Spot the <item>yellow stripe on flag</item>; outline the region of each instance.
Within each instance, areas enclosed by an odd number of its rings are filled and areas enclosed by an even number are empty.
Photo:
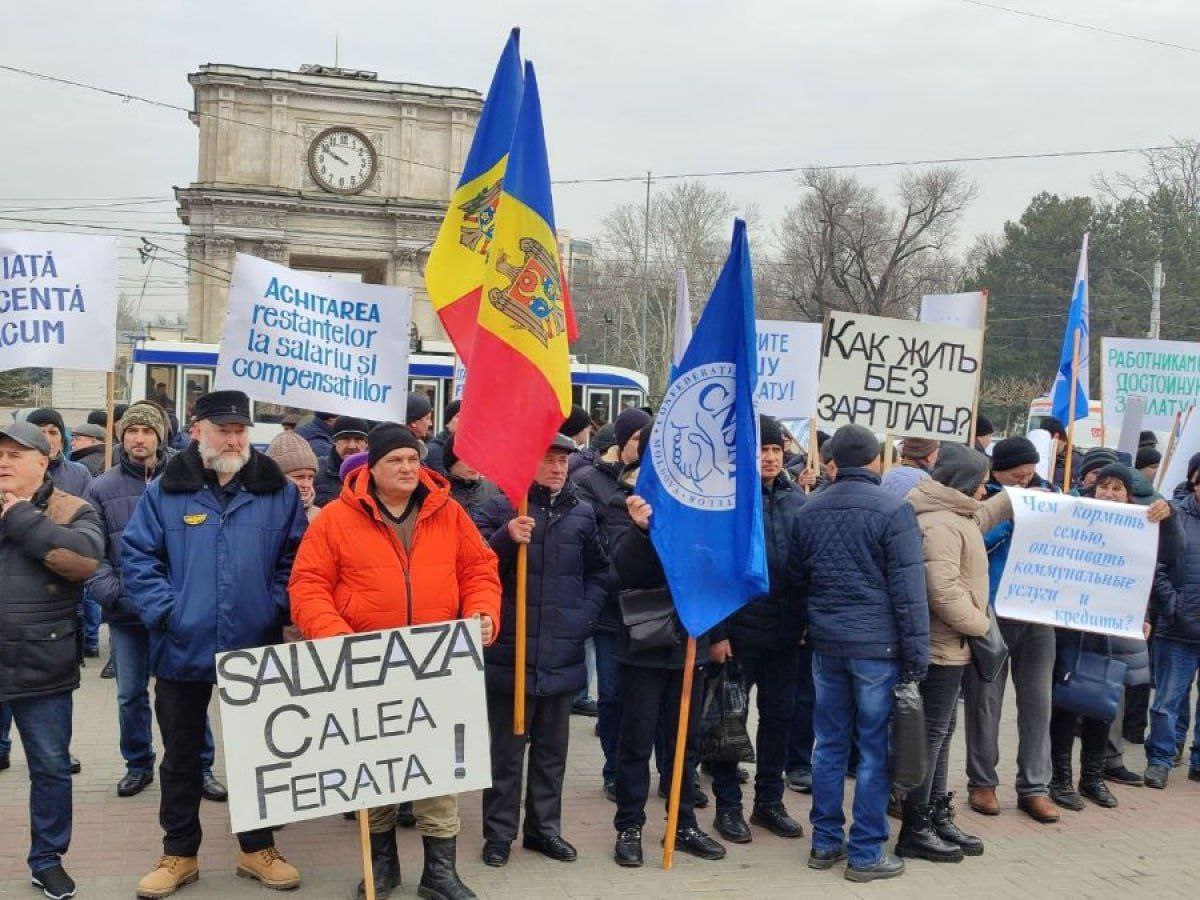
[[[507,154],[487,171],[456,189],[427,262],[424,274],[427,292],[436,311],[444,308],[481,286],[486,258],[494,230],[495,214],[501,191],[501,183],[507,162]]]

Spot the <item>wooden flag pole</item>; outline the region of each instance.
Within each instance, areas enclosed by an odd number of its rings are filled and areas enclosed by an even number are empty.
[[[678,822],[680,793],[684,772],[687,744],[688,725],[691,712],[691,698],[695,666],[696,650],[696,640],[689,636],[686,644],[675,748],[668,804],[666,835],[664,840],[662,861],[663,869],[668,871],[672,868]],[[688,777],[693,777],[689,771]]]
[[[810,421],[809,425],[808,446],[808,463],[807,468],[815,474],[819,474],[819,450],[815,416]],[[806,486],[804,490],[807,495],[812,489]]]
[[[974,450],[976,446],[979,410],[981,401],[982,370],[982,353],[981,358],[978,362],[978,369],[976,375],[976,385],[974,397],[974,403],[970,422],[968,447]],[[981,291],[983,302],[983,314],[981,348],[985,346],[986,342],[987,318],[987,308],[988,290]]]
[[[1183,413],[1182,411],[1178,411],[1175,418],[1168,442],[1167,448],[1157,474],[1155,484],[1156,490],[1160,489],[1167,470],[1172,461],[1178,436],[1182,430],[1183,424],[1181,420]],[[1192,408],[1188,408],[1190,413]]]
[[[882,473],[886,474],[892,466],[893,452],[893,438],[891,432],[886,432],[884,438],[884,445],[882,449],[883,456],[882,459]]]
[[[106,376],[106,431],[104,447],[103,470],[107,471],[114,463],[114,443],[113,438],[116,424],[113,420],[115,404],[115,373],[109,372]]]
[[[365,900],[376,900],[376,889],[373,877],[369,832],[368,809],[360,809],[357,814],[358,821],[361,853],[364,875]]]
[[[1074,432],[1075,426],[1076,398],[1078,383],[1078,363],[1080,344],[1080,332],[1077,328],[1074,333],[1074,340],[1070,388],[1071,392],[1069,402],[1069,418],[1063,480],[1063,492],[1068,494],[1070,490]]]
[[[528,578],[528,544],[521,543],[517,549],[515,614],[514,696],[513,701],[513,735],[523,735],[525,731],[525,709],[526,653],[527,586]],[[528,516],[528,497],[522,497],[518,510],[518,517]]]

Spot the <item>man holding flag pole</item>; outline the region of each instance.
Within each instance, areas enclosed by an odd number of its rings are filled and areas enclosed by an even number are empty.
[[[699,715],[691,715],[700,691],[695,676],[698,643],[706,644],[705,634],[752,598],[769,590],[761,508],[757,420],[753,405],[757,368],[752,272],[744,222],[736,220],[730,254],[668,389],[658,416],[642,443],[644,458],[635,492],[627,501],[634,526],[617,541],[613,557],[624,591],[618,657],[622,666],[622,716],[616,788],[618,809],[614,822],[618,835],[614,856],[620,866],[642,865],[641,832],[649,781],[648,762],[660,707],[679,714],[673,740],[668,726],[667,755],[673,766],[663,864],[669,870],[676,847],[705,859],[723,859],[726,849],[697,827],[692,801]]]
[[[1089,299],[1088,276],[1088,234],[1084,233],[1072,298],[1065,329],[1059,366],[1051,393],[1053,417],[1067,426],[1067,440],[1062,488],[1065,493],[1070,491],[1075,422],[1079,419],[1087,419],[1089,412]]]

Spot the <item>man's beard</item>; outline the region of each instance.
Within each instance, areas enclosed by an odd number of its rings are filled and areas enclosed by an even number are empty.
[[[212,449],[200,441],[199,449],[204,467],[219,474],[232,475],[237,474],[248,462],[252,453],[248,444],[237,457],[226,456],[221,449]]]

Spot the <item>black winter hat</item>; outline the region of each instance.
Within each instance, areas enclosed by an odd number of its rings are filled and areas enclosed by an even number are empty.
[[[1194,478],[1195,474],[1200,470],[1200,452],[1196,452],[1189,460],[1187,474],[1187,479],[1190,483]]]
[[[254,424],[250,414],[250,402],[247,395],[240,391],[227,390],[210,392],[202,395],[194,402],[194,420],[207,420],[214,424],[240,424],[248,426]]]
[[[1067,434],[1067,430],[1061,421],[1055,417],[1051,416],[1045,418],[1041,421],[1040,428],[1049,432],[1053,438],[1060,436],[1065,438]]]
[[[65,437],[66,433],[65,423],[61,415],[57,410],[49,408],[40,408],[32,411],[26,417],[26,421],[33,425],[40,426],[52,425],[56,427],[61,435]]]
[[[451,434],[443,445],[443,469],[448,474],[453,465],[460,460],[455,452],[455,435]]]
[[[982,437],[994,434],[995,431],[993,423],[983,415],[981,414],[977,416],[976,425],[976,437]]]
[[[1088,450],[1084,455],[1081,461],[1078,474],[1081,479],[1092,471],[1108,465],[1120,462],[1117,452],[1111,448],[1095,447]]]
[[[102,427],[107,427],[107,414],[106,410],[100,409],[89,411],[86,422],[89,424],[98,425]]]
[[[1027,464],[1037,464],[1041,459],[1035,446],[1028,438],[1021,436],[1013,436],[999,441],[994,445],[992,455],[992,469],[998,471],[1006,471]]]
[[[773,446],[784,447],[783,431],[779,421],[773,417],[759,414],[760,447]]]
[[[639,431],[639,437],[638,466],[640,468],[644,461],[649,445],[653,427],[653,421],[651,418]]]
[[[618,415],[614,424],[616,446],[622,451],[628,441],[651,421],[650,415],[638,408],[627,408]]]
[[[371,430],[368,436],[368,466],[372,467],[390,452],[396,449],[407,448],[412,449],[421,454],[422,444],[407,426],[396,423],[382,423]]]
[[[1111,463],[1100,470],[1097,477],[1097,484],[1107,479],[1115,478],[1121,481],[1126,489],[1126,493],[1131,501],[1133,496],[1134,472],[1129,467],[1119,463]]]
[[[601,455],[611,448],[616,445],[616,434],[615,425],[611,421],[600,428],[595,435],[591,443],[592,450]]]
[[[419,392],[409,392],[407,395],[407,403],[405,424],[415,422],[423,418],[432,411],[432,405],[427,395]]]
[[[563,422],[557,431],[561,434],[571,437],[581,432],[586,428],[590,427],[591,422],[590,417],[587,411],[578,405],[573,405],[570,414]]]
[[[831,458],[839,469],[866,466],[880,456],[880,444],[874,433],[864,426],[851,424],[840,427],[829,440]]]
[[[448,422],[458,415],[461,409],[461,400],[456,399],[447,404],[444,414],[444,421]]]
[[[365,419],[347,416],[340,416],[335,421],[332,427],[332,439],[336,440],[342,437],[351,437],[356,436],[367,437],[370,429]]]
[[[1139,447],[1150,447],[1157,448],[1158,444],[1158,438],[1156,433],[1151,430],[1142,430],[1139,435]]]
[[[1162,461],[1162,454],[1155,447],[1143,445],[1137,451],[1134,468],[1141,469],[1148,466],[1159,465]]]

